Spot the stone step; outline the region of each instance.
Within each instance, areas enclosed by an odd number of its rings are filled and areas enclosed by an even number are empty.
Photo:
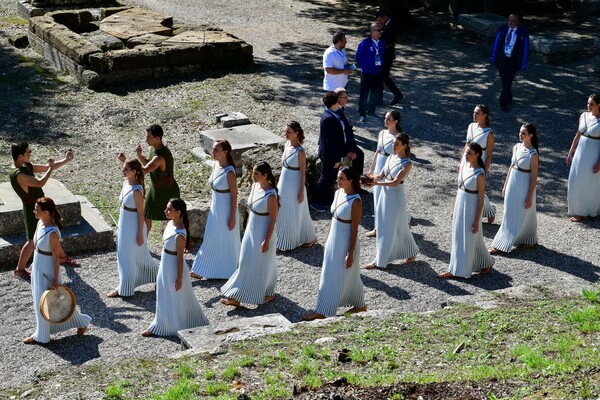
[[[227,342],[233,342],[261,336],[289,331],[293,325],[289,320],[279,313],[274,313],[265,315],[248,318],[242,318],[231,321],[222,322],[214,326],[210,325],[191,329],[182,330],[178,332],[178,336],[181,340],[182,350],[191,349],[202,352],[205,351],[210,352]]]
[[[62,236],[62,244],[65,251],[71,255],[96,251],[101,250],[113,250],[115,246],[112,227],[104,220],[97,209],[83,196],[75,196],[80,205],[81,215],[81,220],[79,225],[64,227],[61,232]],[[22,245],[27,241],[24,234],[17,235],[0,235],[0,269],[13,268],[17,263]]]
[[[21,200],[11,186],[10,182],[5,182],[0,184],[0,236],[17,234],[21,234],[25,232],[25,228],[23,220],[23,205]],[[79,224],[81,217],[81,208],[78,199],[58,180],[50,178],[43,188],[45,195],[53,199],[63,217],[63,226],[73,226]]]
[[[261,146],[266,146],[276,148],[285,138],[274,134],[266,129],[254,124],[249,124],[207,131],[200,132],[200,140],[202,147],[193,149],[193,155],[202,161],[206,156],[205,155],[211,153],[214,142],[219,139],[224,139],[228,140],[232,147],[232,156],[237,166],[242,166],[241,154],[246,151]]]
[[[477,33],[489,38],[495,37],[499,28],[503,25],[507,23],[507,18],[491,13],[476,13],[474,14],[459,14],[458,19],[459,23],[466,29]]]

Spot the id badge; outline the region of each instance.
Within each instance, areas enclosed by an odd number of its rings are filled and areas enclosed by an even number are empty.
[[[381,56],[380,55],[376,55],[374,61],[375,59],[375,66],[381,66],[382,64],[381,60]]]

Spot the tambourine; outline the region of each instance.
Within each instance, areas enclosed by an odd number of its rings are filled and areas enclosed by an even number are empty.
[[[50,323],[55,324],[63,323],[69,320],[75,311],[76,307],[76,298],[74,293],[67,287],[62,285],[53,290],[47,289],[42,295],[40,301],[40,312],[43,318]]]

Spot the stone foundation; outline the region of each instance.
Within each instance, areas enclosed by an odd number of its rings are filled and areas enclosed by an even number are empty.
[[[57,67],[77,78],[81,83],[91,88],[99,88],[107,85],[156,79],[161,77],[182,75],[217,69],[228,69],[253,65],[253,50],[251,45],[215,27],[184,28],[174,32],[172,18],[147,10],[132,9],[127,7],[114,7],[89,10],[56,11],[30,18],[28,38],[31,46]]]

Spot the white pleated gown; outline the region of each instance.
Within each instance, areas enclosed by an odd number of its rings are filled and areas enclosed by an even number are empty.
[[[70,319],[63,323],[57,324],[51,324],[43,318],[40,312],[40,302],[42,294],[49,289],[54,276],[53,257],[39,252],[51,253],[50,242],[49,240],[51,232],[56,232],[60,238],[60,232],[56,226],[45,227],[39,220],[33,240],[36,247],[34,254],[32,267],[31,282],[34,309],[36,320],[36,331],[32,336],[35,341],[41,343],[48,343],[51,339],[50,335],[70,329],[87,327],[91,322],[92,318],[86,314],[82,314],[77,308]],[[59,276],[59,283],[62,284],[62,280]]]
[[[277,229],[274,231],[269,242],[269,251],[261,253],[260,247],[266,236],[269,223],[268,208],[268,196],[278,196],[274,188],[264,192],[258,183],[254,183],[248,200],[249,218],[242,242],[238,268],[227,282],[221,288],[221,292],[225,297],[235,299],[241,303],[252,304],[264,304],[264,297],[274,295],[277,277],[276,260]]]
[[[229,230],[228,223],[231,212],[231,193],[227,178],[227,174],[232,171],[235,175],[235,170],[233,166],[222,168],[216,163],[209,180],[212,190],[211,205],[206,224],[203,241],[194,261],[191,272],[208,279],[229,279],[237,268],[241,246],[239,220],[239,213],[236,206],[236,220],[234,230]]]
[[[300,152],[305,150],[302,147],[292,148],[287,141],[282,157],[282,163],[283,167],[281,173],[278,183],[278,189],[280,197],[280,205],[276,226],[277,236],[277,248],[283,250],[291,250],[296,248],[303,244],[313,242],[316,238],[315,228],[309,212],[306,189],[305,187],[303,188],[304,194],[304,201],[298,204],[298,194],[301,180],[298,156]]]
[[[177,267],[176,240],[178,236],[187,237],[185,229],[176,229],[170,220],[163,234],[163,248],[156,286],[156,310],[155,317],[148,330],[158,336],[176,336],[179,330],[208,325],[209,322],[202,310],[193,290],[187,265],[184,261],[182,276],[182,288],[176,292],[174,287],[177,277]]]
[[[600,129],[599,120],[589,112],[583,112],[580,117],[578,130],[582,133],[571,164],[568,182],[568,214],[586,217],[595,217],[600,211],[600,172],[595,174],[593,172],[594,165],[598,160],[600,153]]]
[[[487,147],[487,142],[489,134],[492,130],[490,127],[484,128],[478,127],[477,123],[474,122],[469,125],[466,138],[466,144],[473,142],[480,145],[482,149],[482,161],[486,162],[487,155],[486,151]],[[496,213],[496,208],[491,203],[486,193],[484,196],[484,207],[482,213],[482,218],[495,217]],[[465,163],[464,154],[461,164],[462,166]]]
[[[364,289],[360,274],[360,241],[357,240],[354,255],[354,261],[351,267],[346,269],[344,264],[349,248],[351,229],[351,211],[353,201],[361,197],[357,194],[347,196],[341,189],[336,192],[334,201],[331,207],[332,217],[330,230],[325,247],[317,303],[315,311],[326,316],[336,316],[337,308],[342,306],[364,307]]]
[[[143,187],[140,185],[131,186],[126,180],[119,197],[120,209],[119,221],[117,235],[117,259],[119,278],[119,287],[116,289],[120,296],[126,297],[134,295],[136,287],[144,284],[156,282],[156,278],[158,273],[158,266],[150,254],[147,243],[146,224],[143,223],[143,233],[144,243],[139,247],[137,243],[138,223],[138,217],[134,197],[134,193],[137,189],[143,193]]]
[[[537,227],[536,200],[536,195],[534,191],[532,205],[528,210],[523,207],[529,191],[529,187],[531,180],[531,159],[538,152],[534,149],[529,150],[521,144],[516,144],[513,148],[513,153],[511,163],[511,172],[506,187],[504,202],[504,211],[501,225],[490,247],[495,248],[504,252],[509,252],[513,246],[517,246],[522,244],[529,245],[533,245],[538,242]]]
[[[377,155],[376,163],[373,171],[374,176],[378,176],[383,169],[389,156],[393,153],[392,149],[395,138],[388,130],[381,130],[379,133],[376,151]],[[377,226],[377,214],[378,204],[382,188],[381,186],[373,186],[373,199],[375,214],[375,226]]]
[[[394,186],[381,186],[381,193],[378,207],[375,211],[377,224],[376,253],[374,264],[381,268],[386,268],[388,263],[394,260],[415,257],[418,252],[418,248],[410,231],[406,215],[407,202],[404,190],[404,183]],[[385,181],[393,181],[407,164],[411,162],[409,158],[399,158],[395,155],[390,155],[383,169],[385,176]]]
[[[494,259],[488,252],[484,243],[482,225],[480,220],[478,232],[474,234],[471,229],[477,210],[478,197],[476,192],[477,190],[477,176],[484,173],[483,168],[472,169],[467,163],[460,168],[458,179],[458,188],[454,208],[452,226],[452,246],[450,263],[448,268],[448,272],[453,275],[458,277],[469,278],[474,272],[478,272],[482,269],[490,267],[494,264]],[[474,193],[470,193],[460,188],[465,189]]]

